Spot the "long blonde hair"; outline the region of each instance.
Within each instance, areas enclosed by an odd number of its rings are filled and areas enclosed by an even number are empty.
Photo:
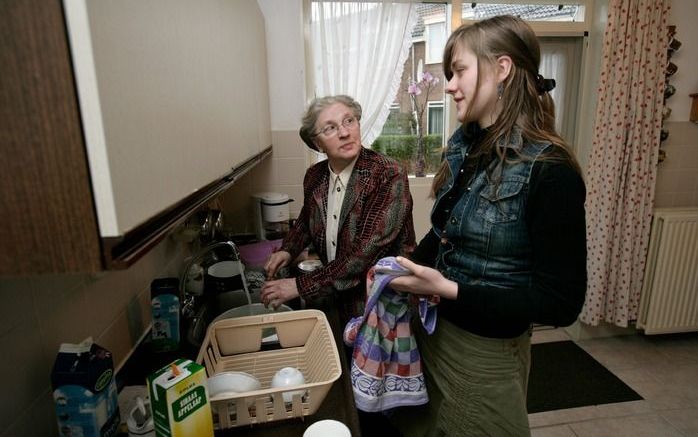
[[[451,62],[458,51],[468,47],[478,59],[477,85],[472,100],[476,98],[479,88],[483,65],[492,66],[500,56],[507,55],[513,60],[509,75],[502,84],[501,102],[502,109],[493,125],[489,127],[480,147],[473,151],[472,158],[484,158],[496,155],[503,165],[507,157],[505,148],[498,144],[508,144],[515,126],[519,127],[524,140],[550,143],[555,147],[540,158],[568,162],[575,170],[581,174],[579,166],[568,145],[555,129],[554,103],[538,71],[540,63],[540,48],[537,38],[529,25],[519,18],[507,14],[490,18],[471,25],[462,25],[451,34],[444,49],[443,68],[447,81],[452,78]],[[445,159],[435,176],[432,188],[432,196],[444,184],[450,171]],[[514,151],[518,156],[515,161],[527,159],[518,151]]]

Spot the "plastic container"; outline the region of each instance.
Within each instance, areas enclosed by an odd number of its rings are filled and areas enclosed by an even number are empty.
[[[280,312],[292,311],[292,308],[283,304],[275,309],[270,307],[268,308],[261,303],[254,303],[250,305],[245,305],[228,310],[218,316],[213,320],[214,322],[222,319],[243,317],[256,315],[269,314]],[[273,343],[278,343],[278,337],[274,328],[267,328],[262,330],[262,344]]]
[[[240,254],[240,258],[244,265],[249,268],[262,268],[271,254],[280,248],[283,240],[281,239],[277,239],[275,240],[264,240],[254,243],[238,246]]]
[[[205,366],[208,376],[227,371],[239,371],[248,373],[258,379],[262,386],[260,390],[221,397],[212,400],[214,429],[225,429],[246,425],[294,418],[315,414],[333,384],[341,375],[341,367],[337,346],[324,313],[317,310],[296,311],[218,320],[210,325],[196,361]],[[305,383],[299,386],[271,388],[272,377],[283,367],[296,367],[305,375]],[[262,351],[262,332],[274,328],[278,337],[280,349]],[[291,402],[285,402],[283,393],[291,394]]]
[[[136,405],[132,407],[127,417],[127,427],[129,437],[156,437],[150,402],[139,397],[138,396]]]
[[[213,321],[215,322],[223,319],[244,317],[292,311],[292,309],[286,305],[282,304],[277,308],[266,307],[261,303],[254,303],[249,305],[243,305],[226,311],[217,316]]]
[[[180,324],[179,315],[180,311],[179,292],[179,282],[178,278],[158,278],[151,281],[151,305],[153,325],[152,334],[152,346],[154,351],[162,352],[167,351],[173,351],[178,349],[180,340]]]

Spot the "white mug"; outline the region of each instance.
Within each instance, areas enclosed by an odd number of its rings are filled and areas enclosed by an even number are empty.
[[[334,420],[328,420],[319,421],[312,424],[305,430],[303,437],[351,437],[351,433],[347,426],[341,422]]]

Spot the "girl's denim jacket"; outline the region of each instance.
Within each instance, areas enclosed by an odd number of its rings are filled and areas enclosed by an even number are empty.
[[[524,143],[520,129],[515,128],[506,147],[519,150],[528,159],[515,163],[507,163],[503,167],[496,162],[491,163],[487,172],[485,168],[478,168],[462,192],[455,183],[455,177],[458,173],[471,148],[463,128],[459,128],[450,139],[444,156],[450,169],[449,179],[437,193],[432,213],[445,207],[443,201],[450,195],[460,196],[442,228],[433,227],[441,241],[435,267],[448,278],[467,285],[480,285],[505,288],[529,287],[532,278],[531,249],[526,219],[526,206],[533,164],[550,144]]]

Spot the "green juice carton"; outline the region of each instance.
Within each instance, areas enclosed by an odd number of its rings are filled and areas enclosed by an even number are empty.
[[[178,359],[147,377],[147,382],[155,428],[156,436],[189,437],[213,437],[213,422],[207,390],[207,377],[204,367],[190,360],[184,359]]]

